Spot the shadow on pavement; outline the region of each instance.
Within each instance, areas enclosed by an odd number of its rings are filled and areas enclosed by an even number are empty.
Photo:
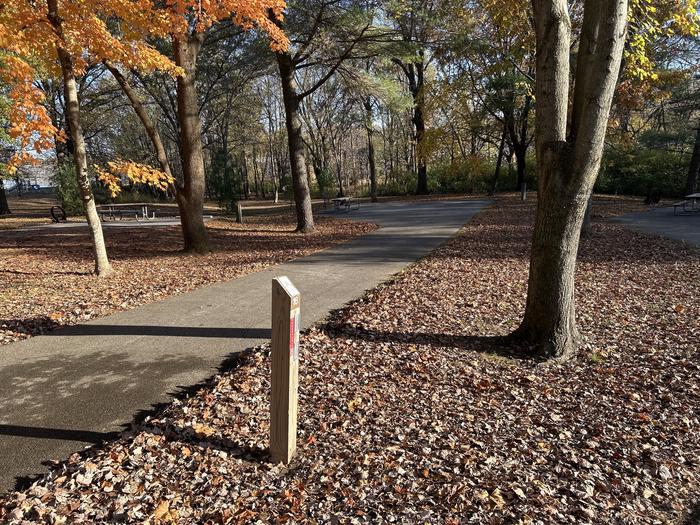
[[[120,336],[124,335],[145,336],[174,337],[226,338],[251,339],[269,339],[272,331],[268,328],[240,328],[206,327],[166,326],[131,325],[87,324],[78,324],[49,332],[45,335],[52,336]]]
[[[16,436],[26,438],[34,438],[60,440],[77,441],[97,444],[109,439],[113,439],[119,436],[119,432],[100,432],[77,430],[55,428],[23,426],[17,425],[8,425],[0,424],[0,435],[11,436]]]

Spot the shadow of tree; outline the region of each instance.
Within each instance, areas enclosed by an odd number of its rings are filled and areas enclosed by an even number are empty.
[[[92,456],[108,442],[119,438],[126,439],[141,431],[152,431],[156,429],[172,441],[184,441],[217,449],[242,460],[264,462],[269,461],[269,450],[245,446],[220,436],[207,436],[189,427],[185,428],[170,424],[162,425],[154,423],[153,417],[164,415],[174,399],[184,400],[211,386],[219,374],[232,371],[245,364],[254,350],[249,349],[242,352],[229,354],[216,369],[216,373],[204,380],[187,386],[177,386],[174,390],[166,388],[162,376],[152,381],[151,389],[171,392],[161,394],[162,401],[153,403],[135,412],[131,411],[122,419],[122,423],[114,425],[117,430],[101,432],[78,430],[60,424],[63,428],[37,427],[22,425],[0,425],[0,495],[7,489],[24,490],[47,473],[38,471],[38,467],[43,466],[48,470],[73,468],[68,461],[45,460],[38,462],[23,462],[15,469],[14,480],[10,478],[7,465],[14,455],[6,453],[12,438],[21,438],[20,449],[15,449],[14,457],[23,457],[22,451],[33,448],[32,441],[45,444],[41,449],[50,452],[40,457],[54,457],[65,458],[77,452],[84,459]],[[123,360],[118,360],[129,380],[109,382],[110,389],[114,394],[123,388],[128,388],[144,381],[143,376],[148,376],[153,366],[147,367],[141,372],[136,372]],[[174,358],[167,361],[178,370],[186,368],[190,359]],[[87,442],[93,445],[81,450],[76,450],[76,442]],[[114,398],[94,399],[92,404],[97,406]],[[93,355],[105,366],[109,361]],[[6,394],[0,386],[0,395]],[[46,447],[47,442],[54,445]]]
[[[78,450],[80,443],[98,443],[115,437],[123,430],[135,428],[146,416],[154,414],[172,402],[173,397],[187,397],[203,387],[209,380],[189,386],[172,386],[196,383],[191,378],[206,376],[214,372],[203,357],[188,355],[164,356],[152,361],[131,357],[123,353],[94,352],[83,354],[68,351],[56,356],[3,366],[0,384],[0,493],[12,488],[21,489],[44,474],[39,472],[41,465],[56,465],[52,462],[40,462],[38,458],[65,458]],[[226,358],[218,369],[219,373],[235,366],[238,361],[237,353]],[[140,406],[144,408],[134,415],[134,407]]]
[[[19,334],[30,335],[44,334],[62,326],[64,326],[48,316],[36,316],[35,317],[8,319],[0,319],[0,326],[4,330],[8,330]]]
[[[682,525],[700,525],[700,500],[690,509],[690,512],[687,517],[688,518],[683,521]]]
[[[329,323],[324,327],[324,331],[331,336],[343,339],[354,339],[372,342],[398,343],[453,348],[511,359],[538,362],[544,361],[541,357],[535,356],[530,352],[528,347],[508,336],[482,336],[451,334],[442,334],[418,332],[398,332],[367,330],[343,323]]]

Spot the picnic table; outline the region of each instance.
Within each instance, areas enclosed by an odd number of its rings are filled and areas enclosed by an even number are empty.
[[[698,200],[700,200],[700,193],[694,193],[685,196],[685,200],[677,202],[672,205],[674,209],[674,214],[675,216],[678,212],[679,207],[684,213],[700,212],[700,205],[698,205]]]
[[[343,206],[346,210],[355,209],[360,209],[360,200],[350,197],[338,197],[331,199],[334,209],[341,209]]]
[[[137,221],[144,220],[154,220],[156,216],[155,210],[150,215],[148,208],[150,204],[148,203],[127,203],[125,204],[111,204],[98,206],[97,208],[102,220],[115,220],[119,217],[120,221],[126,217],[134,216]]]

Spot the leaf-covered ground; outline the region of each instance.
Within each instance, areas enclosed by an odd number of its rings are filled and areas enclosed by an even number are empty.
[[[241,276],[287,260],[308,254],[373,230],[375,225],[332,218],[318,218],[318,230],[310,236],[295,235],[291,217],[286,214],[250,218],[243,226],[223,218],[207,223],[216,250],[202,258],[183,254],[180,226],[161,228],[105,228],[105,235],[114,273],[104,280],[90,275],[94,267],[88,230],[48,230],[0,231],[0,345],[42,333],[63,325],[71,324],[151,302],[208,284]]]
[[[618,225],[598,222],[581,249],[577,292],[580,326],[587,342],[568,363],[547,365],[517,357],[518,349],[504,347],[496,337],[514,329],[523,310],[532,206],[503,200],[471,221],[455,239],[390,282],[333,315],[327,324],[314,328],[301,339],[299,454],[289,467],[270,464],[266,454],[268,426],[269,356],[265,346],[243,353],[236,368],[213,379],[210,385],[144,422],[118,441],[74,457],[28,489],[0,500],[0,521],[57,523],[278,523],[613,524],[696,523],[700,506],[700,295],[700,260],[698,252],[680,243],[627,231]],[[615,213],[620,205],[610,202],[595,210],[598,217]]]

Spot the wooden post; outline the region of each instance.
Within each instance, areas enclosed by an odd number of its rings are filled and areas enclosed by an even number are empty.
[[[521,199],[522,201],[526,201],[527,197],[527,183],[525,182],[523,182],[521,190]]]
[[[242,206],[240,202],[238,202],[236,206],[236,222],[242,224],[243,222],[243,213]]]
[[[279,277],[272,280],[272,328],[271,351],[270,452],[274,463],[289,463],[296,450],[298,380],[299,356],[300,294],[287,277]]]

